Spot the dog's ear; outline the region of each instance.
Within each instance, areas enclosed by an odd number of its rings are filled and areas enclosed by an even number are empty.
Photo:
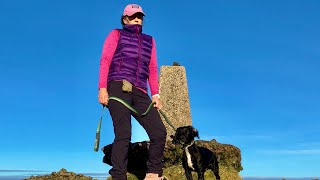
[[[197,130],[198,129],[192,128],[193,136],[198,138],[199,140],[200,138],[199,139],[199,134]]]

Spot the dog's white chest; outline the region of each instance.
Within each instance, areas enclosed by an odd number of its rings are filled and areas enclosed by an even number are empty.
[[[187,158],[187,163],[189,167],[193,170],[195,170],[193,166],[192,159],[191,161],[191,156],[188,149],[192,144],[189,145],[185,147],[185,151]]]

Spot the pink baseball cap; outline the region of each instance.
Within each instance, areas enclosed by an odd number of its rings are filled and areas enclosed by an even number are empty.
[[[141,14],[145,15],[143,11],[141,6],[136,4],[128,4],[125,8],[123,14],[123,16],[128,15],[126,16],[131,16],[136,13],[143,13]]]

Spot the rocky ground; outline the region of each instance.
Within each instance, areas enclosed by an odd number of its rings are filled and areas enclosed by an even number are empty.
[[[199,146],[205,147],[216,153],[219,162],[220,170],[220,176],[222,180],[241,180],[239,173],[242,169],[241,160],[241,153],[240,149],[232,145],[226,144],[222,144],[213,139],[214,140],[208,141],[199,140],[195,142]],[[168,141],[165,148],[164,157],[164,177],[168,180],[186,180],[183,167],[181,166],[182,148],[179,146],[175,146]],[[215,180],[215,176],[211,170],[207,170],[205,174],[205,180]],[[128,174],[128,180],[140,180],[136,176],[132,174]],[[197,174],[193,172],[193,179],[197,179]],[[111,180],[110,176],[107,180]]]
[[[243,169],[241,165],[241,154],[240,149],[232,145],[219,143],[215,140],[207,141],[199,140],[195,142],[199,146],[206,147],[216,153],[219,161],[220,169],[220,175],[222,180],[241,180],[241,178],[238,173]],[[169,143],[167,143],[164,154],[164,176],[169,180],[186,180],[183,169],[181,163],[182,152],[182,148]],[[33,176],[25,180],[93,180],[93,178],[86,176],[82,174],[77,174],[73,172],[69,172],[62,168],[59,172],[53,172],[49,175],[37,176]],[[212,170],[208,170],[205,174],[205,180],[215,180]],[[128,180],[139,180],[136,176],[132,174],[128,174]],[[193,178],[197,180],[197,174],[193,172]],[[111,180],[110,176],[107,180]]]
[[[86,176],[82,174],[77,174],[73,172],[69,172],[65,169],[62,169],[58,172],[52,172],[51,174],[40,176],[32,176],[24,180],[93,180],[93,178],[91,177]]]
[[[241,164],[241,153],[240,149],[232,145],[228,144],[224,144],[217,142],[214,138],[210,141],[198,140],[194,142],[199,146],[204,147],[205,147],[214,152],[218,158],[219,164],[220,165],[231,168],[237,171],[238,172],[240,172],[243,168]],[[164,167],[168,167],[181,164],[182,150],[181,146],[176,146],[169,142],[167,142],[164,154]]]

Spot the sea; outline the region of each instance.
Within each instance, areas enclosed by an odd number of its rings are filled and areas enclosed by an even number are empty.
[[[0,180],[22,180],[28,178],[32,176],[39,176],[49,174],[51,174],[51,171],[50,173],[40,172],[19,172],[21,173],[14,172],[10,173],[6,172],[6,173],[0,171]],[[100,180],[106,180],[106,178],[110,176],[109,174],[105,173],[76,173],[79,174],[84,174],[85,176],[89,176],[93,178],[93,179]]]
[[[289,178],[283,177],[242,177],[242,180],[314,180],[317,178],[315,177],[287,177]]]
[[[32,176],[42,175],[49,174],[51,173],[47,173],[39,172],[41,173],[32,172],[28,173],[24,172],[20,173],[15,172],[11,174],[9,173],[4,174],[0,172],[0,180],[22,180]],[[242,180],[285,180],[314,180],[319,177],[277,177],[242,177]],[[107,174],[108,173],[80,173],[91,177],[94,179],[99,180],[104,180],[111,175]]]
[[[285,180],[283,179],[288,180],[313,180],[316,178],[290,178],[274,177],[267,177],[249,178],[243,177],[242,180]],[[0,180],[22,180],[27,178],[31,176],[16,175],[18,176],[0,176]],[[105,180],[109,175],[107,176],[90,176],[94,179],[101,180]]]

